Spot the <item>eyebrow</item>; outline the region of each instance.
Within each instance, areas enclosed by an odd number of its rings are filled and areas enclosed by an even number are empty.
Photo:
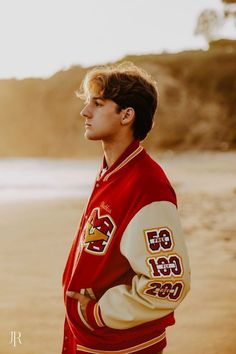
[[[95,101],[95,100],[100,99],[100,100],[105,101],[105,99],[101,96],[94,96],[90,98]]]

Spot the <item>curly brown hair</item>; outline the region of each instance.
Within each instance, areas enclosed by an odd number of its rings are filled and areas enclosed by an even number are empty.
[[[153,126],[154,115],[157,108],[158,100],[158,94],[156,82],[153,79],[146,71],[129,62],[116,65],[110,65],[95,67],[87,73],[81,85],[80,90],[76,93],[78,97],[87,100],[91,94],[97,94],[105,99],[112,99],[118,106],[117,110],[118,112],[127,107],[132,107],[135,112],[135,119],[132,127],[134,138],[143,141]]]

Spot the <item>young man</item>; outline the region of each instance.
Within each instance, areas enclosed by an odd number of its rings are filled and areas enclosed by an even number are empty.
[[[166,345],[165,328],[175,323],[173,312],[189,291],[189,267],[187,254],[177,212],[175,192],[162,169],[146,152],[140,144],[152,127],[158,96],[155,83],[147,73],[130,63],[116,66],[98,67],[87,73],[82,85],[81,95],[85,98],[86,104],[81,113],[85,121],[85,137],[90,140],[101,140],[104,153],[103,165],[97,178],[91,195],[82,217],[78,232],[71,249],[65,269],[63,279],[66,313],[63,348],[62,353],[74,354],[79,353],[114,354],[119,353],[160,354]]]

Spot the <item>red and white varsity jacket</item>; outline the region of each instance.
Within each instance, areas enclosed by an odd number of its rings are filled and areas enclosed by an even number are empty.
[[[138,141],[134,141],[120,157],[104,174],[99,174],[81,221],[77,236],[74,241],[68,258],[63,277],[64,294],[66,313],[63,349],[62,353],[74,354],[78,353],[115,354],[141,353],[150,354],[156,353],[164,348],[166,344],[165,328],[175,322],[173,312],[189,291],[190,274],[187,254],[177,211],[175,192],[162,169],[146,152],[140,145]],[[66,296],[66,290],[82,293],[91,298],[86,310],[88,321],[83,317],[78,300]]]

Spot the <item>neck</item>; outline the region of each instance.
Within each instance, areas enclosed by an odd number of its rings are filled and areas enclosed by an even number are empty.
[[[116,143],[112,142],[108,142],[102,141],[102,145],[104,153],[105,158],[107,163],[108,168],[113,164],[126,149],[134,140],[134,139],[132,136],[131,138],[124,140],[120,140],[117,142]]]

